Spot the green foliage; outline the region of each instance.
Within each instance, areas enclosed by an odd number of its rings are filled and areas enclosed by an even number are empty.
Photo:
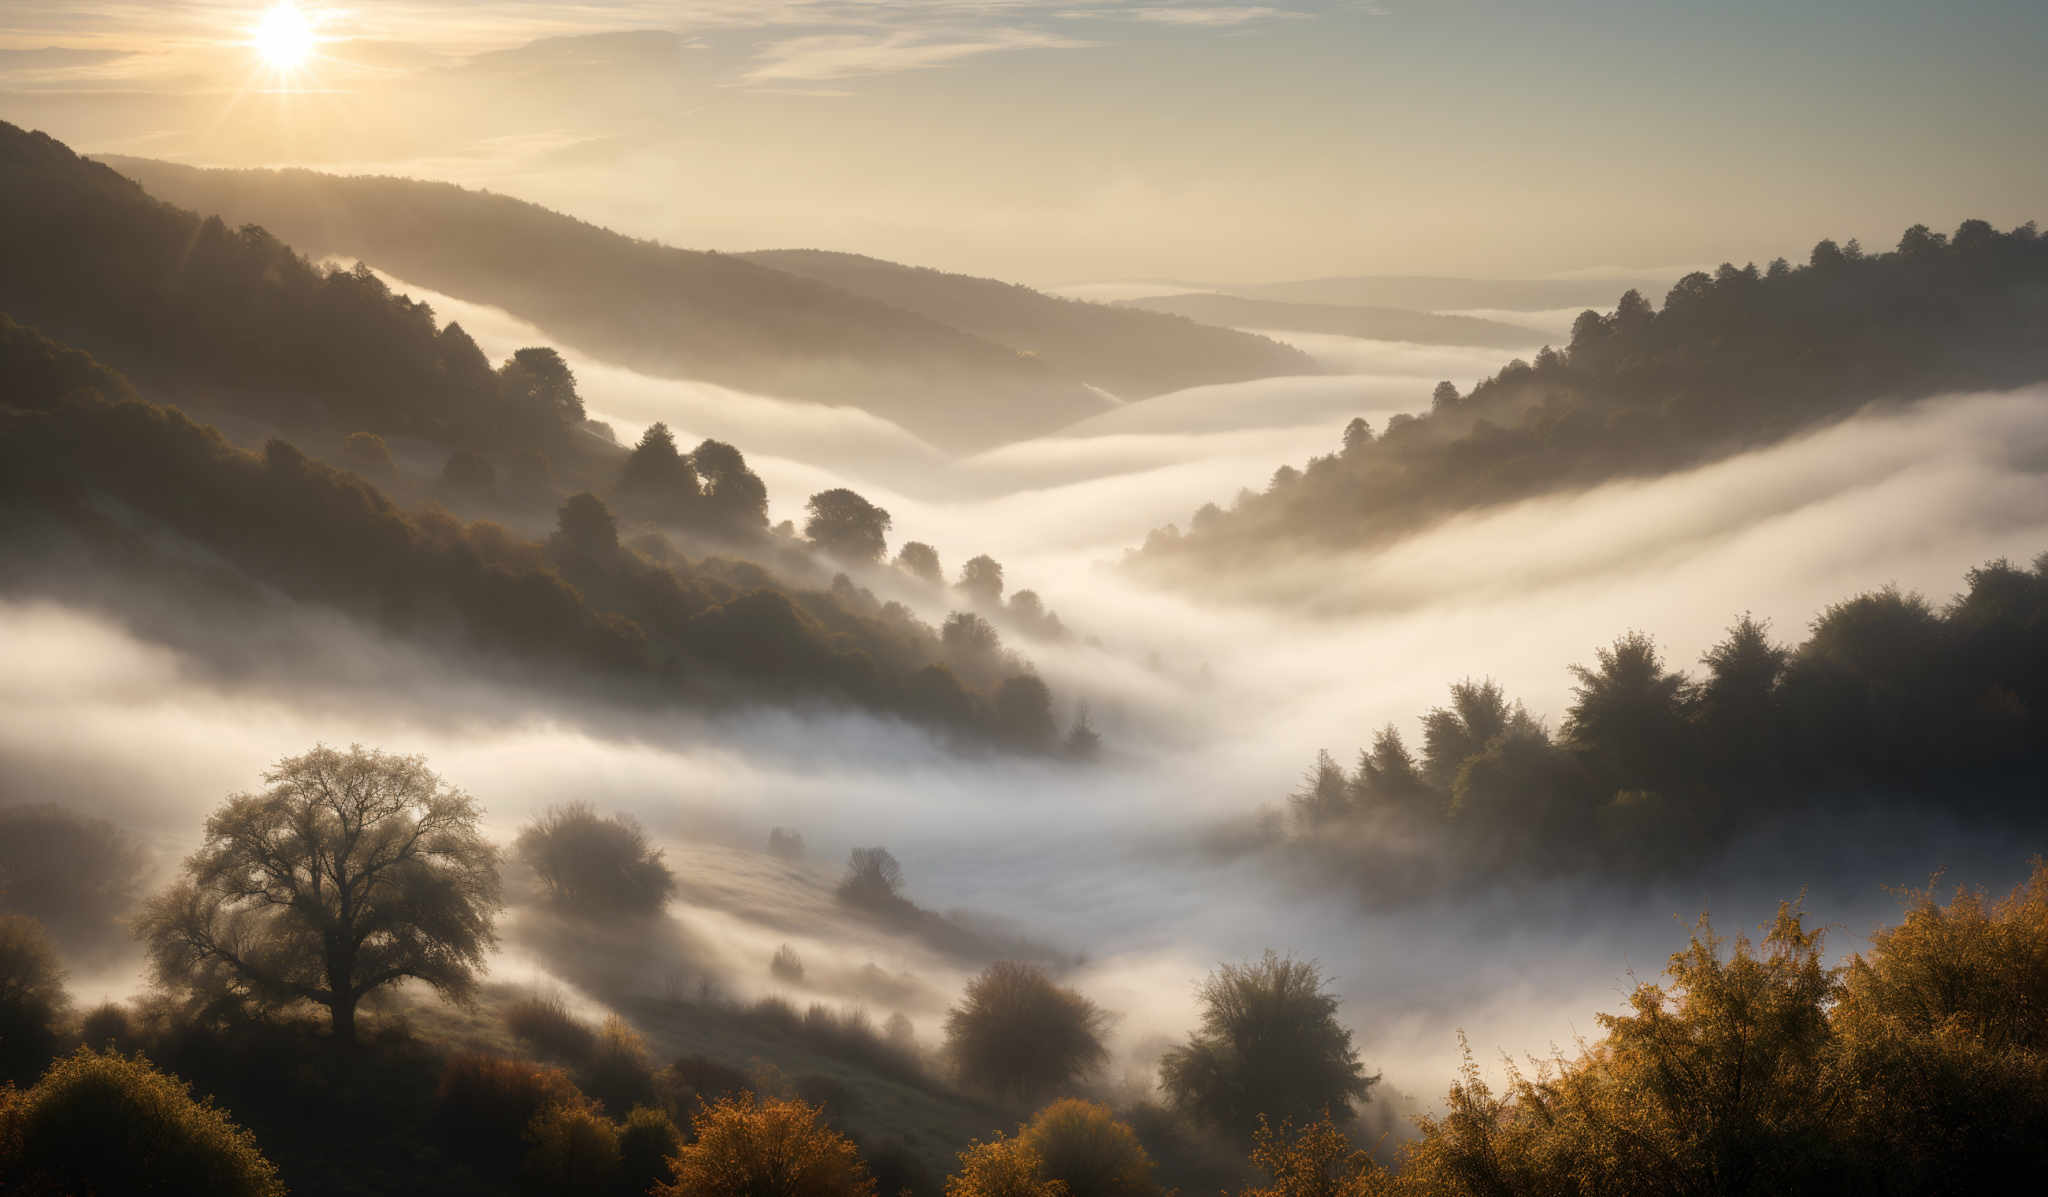
[[[759,1194],[775,1194],[779,1197],[874,1197],[876,1187],[852,1141],[823,1124],[820,1109],[800,1101],[773,1099],[758,1101],[750,1092],[701,1106],[692,1119],[692,1141],[680,1147],[671,1162],[671,1177],[649,1191],[656,1197],[755,1197]]]
[[[1075,1084],[1104,1065],[1108,1056],[1102,1040],[1108,1020],[1104,1012],[1076,991],[1055,985],[1037,966],[1011,961],[994,963],[968,983],[960,1001],[947,1015],[945,1051],[963,1082],[971,1088],[1020,1101],[1039,1101]]]
[[[1161,1061],[1161,1081],[1170,1101],[1178,1110],[1242,1142],[1251,1142],[1261,1117],[1304,1123],[1327,1112],[1348,1117],[1354,1103],[1365,1100],[1378,1077],[1365,1075],[1348,1031],[1336,1021],[1337,998],[1324,991],[1322,975],[1314,963],[1281,957],[1270,951],[1258,963],[1222,965],[1201,987],[1202,1022],[1185,1045],[1170,1050]]]
[[[207,1194],[211,1197],[280,1197],[286,1189],[252,1136],[211,1103],[193,1100],[183,1083],[154,1069],[147,1059],[81,1049],[53,1065],[34,1087],[0,1106],[0,1189],[33,1197],[64,1197],[76,1194]]]
[[[264,775],[268,790],[231,796],[207,821],[205,846],[186,863],[184,878],[150,902],[138,925],[159,980],[209,997],[226,996],[273,1006],[303,999],[328,1007],[336,1039],[353,1042],[356,1006],[364,995],[401,979],[417,979],[454,998],[466,998],[494,940],[493,923],[499,904],[498,852],[479,833],[480,810],[470,795],[443,785],[418,756],[397,756],[353,746],[346,753],[320,746],[300,756],[285,758]]]
[[[522,830],[515,843],[516,854],[537,874],[552,900],[568,910],[594,915],[650,914],[659,912],[676,888],[674,874],[663,862],[663,851],[650,845],[643,829],[631,815],[620,813],[601,818],[588,803],[575,802],[548,807]]]

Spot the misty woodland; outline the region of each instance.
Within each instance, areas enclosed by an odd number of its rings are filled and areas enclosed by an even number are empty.
[[[977,4],[155,6],[26,1],[0,24],[0,1119],[0,1193],[39,1197],[519,1194],[534,1197],[1752,1197],[2023,1193],[2048,1169],[2048,276],[2039,139],[2048,23],[2001,0],[1943,15],[1873,3],[1850,33],[1790,6],[1513,6]]]

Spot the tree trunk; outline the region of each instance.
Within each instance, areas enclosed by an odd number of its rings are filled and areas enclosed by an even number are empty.
[[[330,1005],[332,1034],[336,1042],[345,1046],[353,1046],[356,1040],[355,1027],[356,995],[346,991],[338,991]]]

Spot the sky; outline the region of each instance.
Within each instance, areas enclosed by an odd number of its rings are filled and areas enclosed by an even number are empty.
[[[289,75],[268,68],[250,44],[262,4],[13,0],[0,13],[0,119],[43,129],[85,151],[145,154],[204,164],[294,165],[447,179],[535,200],[626,232],[697,248],[828,247],[1045,285],[1147,278],[1234,282],[1373,273],[1515,277],[1675,270],[1803,252],[1824,235],[1887,247],[1915,221],[1945,230],[1972,216],[2004,226],[2047,215],[2048,22],[2030,0],[1669,3],[1664,0],[1330,0],[1165,5],[1102,0],[676,0],[668,2],[385,0],[303,8],[319,36],[313,59]]]

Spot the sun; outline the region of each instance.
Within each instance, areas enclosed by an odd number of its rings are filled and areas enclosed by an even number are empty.
[[[303,65],[312,54],[316,40],[312,25],[303,13],[289,2],[281,2],[265,12],[254,29],[251,44],[267,65],[278,71],[292,71]]]

